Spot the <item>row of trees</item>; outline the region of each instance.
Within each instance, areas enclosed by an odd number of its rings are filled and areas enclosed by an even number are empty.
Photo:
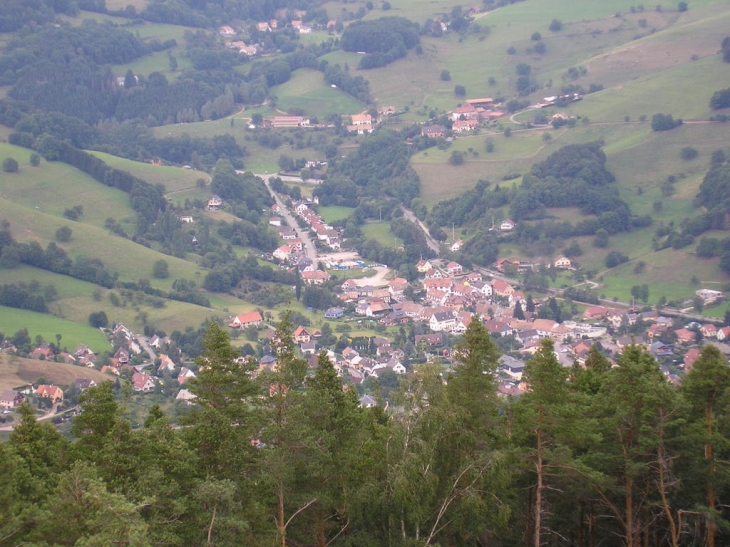
[[[306,363],[294,355],[289,321],[283,320],[273,341],[278,368],[252,376],[253,364],[241,362],[222,328],[213,323],[206,333],[198,378],[188,384],[198,403],[184,416],[185,428],[174,431],[158,407],[153,407],[142,429],[132,430],[109,383],[89,390],[78,398],[83,410],[71,429],[77,440],[72,445],[49,425],[35,421],[31,409],[24,407],[22,421],[0,449],[3,476],[1,529],[5,543],[113,545],[305,545],[326,546],[539,545],[712,546],[724,543],[728,479],[721,463],[727,456],[729,370],[724,358],[713,346],[705,348],[679,388],[666,381],[653,358],[636,346],[629,347],[614,367],[594,348],[583,367],[564,368],[557,362],[551,342],[546,340],[524,370],[530,390],[517,400],[496,397],[497,350],[481,323],[473,320],[454,354],[456,365],[445,383],[441,367],[427,363],[401,380],[394,414],[358,407],[354,389],[343,389],[334,367],[323,354],[309,375]]]

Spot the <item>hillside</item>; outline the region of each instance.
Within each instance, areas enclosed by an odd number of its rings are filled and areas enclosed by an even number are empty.
[[[504,237],[499,243],[499,256],[515,255],[539,261],[555,256],[571,243],[579,243],[583,253],[577,260],[586,272],[601,277],[600,293],[623,300],[634,283],[652,284],[651,300],[685,298],[697,283],[713,289],[730,281],[714,257],[696,262],[697,239],[681,249],[655,250],[656,228],[701,215],[693,202],[714,150],[727,149],[730,123],[710,123],[709,95],[730,85],[730,68],[718,52],[730,20],[728,5],[720,0],[697,0],[684,12],[673,6],[645,8],[626,1],[600,0],[582,4],[541,0],[507,3],[490,10],[465,7],[453,0],[428,4],[404,0],[382,9],[359,2],[348,3],[345,29],[351,20],[376,21],[385,16],[404,17],[421,24],[420,44],[384,67],[360,69],[361,54],[339,50],[333,40],[342,35],[312,20],[312,32],[293,36],[287,19],[285,29],[268,37],[239,26],[238,37],[263,49],[252,59],[231,56],[219,34],[192,26],[126,17],[122,12],[62,14],[59,20],[81,28],[85,19],[130,28],[141,55],[127,55],[128,63],[109,62],[116,78],[133,72],[136,85],[115,92],[129,115],[130,98],[148,92],[152,73],[164,74],[166,84],[197,98],[194,112],[183,109],[171,117],[152,120],[157,111],[146,111],[146,128],[135,122],[102,125],[70,138],[128,155],[129,159],[92,151],[108,165],[165,189],[167,201],[178,215],[192,213],[196,223],[181,232],[197,237],[203,226],[238,259],[259,248],[218,237],[214,223],[238,220],[230,211],[207,212],[195,208],[208,199],[214,163],[223,158],[256,173],[275,173],[284,160],[329,159],[335,172],[338,161],[353,154],[365,139],[338,129],[352,115],[388,105],[400,113],[385,120],[385,128],[407,131],[411,122],[442,122],[465,98],[492,97],[506,101],[518,97],[518,85],[530,84],[522,99],[529,105],[570,88],[583,91],[583,100],[561,107],[517,111],[444,145],[415,150],[408,163],[420,180],[419,198],[405,206],[432,208],[473,188],[479,180],[508,189],[517,188],[532,167],[566,145],[601,141],[618,195],[635,216],[651,216],[652,225],[610,236],[608,248],[594,248],[592,236],[555,237],[540,246]],[[138,220],[128,196],[63,163],[44,161],[32,168],[29,149],[0,143],[0,161],[12,156],[19,160],[20,172],[0,175],[0,215],[18,242],[54,243],[58,228],[70,228],[71,239],[57,244],[73,259],[83,256],[98,259],[125,283],[148,280],[151,290],[171,291],[176,279],[193,281],[211,308],[167,299],[163,307],[131,294],[122,307],[110,304],[112,290],[26,265],[2,271],[3,281],[18,283],[30,279],[58,290],[50,312],[83,325],[91,312],[103,309],[111,319],[174,330],[197,325],[206,318],[255,307],[231,295],[200,290],[206,275],[217,266],[211,254],[173,253],[170,240],[133,242]],[[384,248],[397,248],[405,237],[382,216],[383,204],[372,205],[360,234]],[[296,113],[336,126],[259,131],[248,126],[257,115],[274,116]],[[362,102],[327,80],[325,66],[340,63],[351,82],[360,77],[368,84],[371,103]],[[492,222],[510,215],[509,205],[485,211],[480,223],[441,226],[443,230],[472,240]],[[548,209],[545,221],[578,223],[590,217],[575,207]],[[659,111],[684,120],[684,125],[668,132],[652,132],[649,120]],[[469,22],[463,31],[432,32],[432,21],[452,21],[461,17]],[[613,250],[629,257],[628,264],[607,270],[604,257]],[[576,122],[557,128],[536,123],[559,113]],[[155,279],[151,268],[158,259],[167,262],[169,276]],[[345,17],[340,4],[321,4],[330,18]],[[210,110],[201,102],[198,82],[208,81]],[[355,209],[348,203],[335,206],[341,221]],[[84,213],[74,221],[66,217],[66,210],[81,205]],[[690,146],[698,152],[694,159],[681,159],[682,149]],[[39,140],[42,130],[26,123],[23,128]],[[238,217],[261,221],[260,216],[239,211]],[[671,195],[664,195],[667,178],[674,179]],[[150,3],[140,0],[134,7],[141,14]],[[214,103],[227,105],[207,119]],[[647,266],[636,274],[633,267],[641,260]],[[179,168],[186,163],[201,167],[200,171]],[[461,153],[462,163],[452,164],[453,153]],[[317,58],[292,55],[291,48]],[[312,195],[312,187],[302,187],[303,195]],[[528,70],[522,83],[517,70]],[[291,70],[278,73],[286,62]],[[3,125],[1,135],[13,132]],[[10,33],[1,40],[10,45]]]
[[[64,386],[72,385],[74,380],[82,378],[91,379],[98,383],[112,380],[111,377],[98,371],[84,367],[62,363],[55,363],[0,354],[0,391],[18,387],[44,379],[49,383]]]

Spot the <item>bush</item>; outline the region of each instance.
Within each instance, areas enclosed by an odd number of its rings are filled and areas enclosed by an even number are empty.
[[[14,158],[8,157],[3,162],[2,166],[4,172],[9,173],[13,173],[19,171],[19,166],[18,162]]]
[[[41,158],[39,154],[34,152],[30,156],[30,163],[33,167],[37,167],[40,163],[41,162]]]
[[[99,311],[89,314],[88,321],[91,326],[95,328],[103,328],[108,326],[108,320],[107,316],[104,311]]]
[[[167,262],[164,260],[159,260],[154,263],[153,269],[153,275],[155,278],[162,279],[169,277],[169,271]]]
[[[673,129],[678,126],[682,124],[681,120],[674,120],[671,114],[667,114],[658,113],[653,115],[651,123],[652,130],[657,131],[667,131]]]
[[[440,74],[440,79],[443,81],[449,81],[451,80],[450,71],[443,69]]]
[[[536,42],[541,40],[541,34],[538,32],[534,32],[531,37],[531,40]]]
[[[553,19],[549,27],[549,29],[553,32],[557,32],[563,29],[563,25],[561,21],[557,19]]]
[[[449,159],[449,163],[454,166],[461,165],[464,163],[464,155],[462,152],[454,150],[454,152],[453,150]]]
[[[692,160],[696,158],[699,154],[697,149],[690,147],[684,147],[681,151],[681,158],[686,161]]]
[[[460,97],[464,97],[466,94],[466,90],[464,86],[462,85],[456,85],[454,89],[454,92],[456,96]]]
[[[72,234],[72,230],[66,226],[62,226],[56,230],[55,237],[58,242],[66,242],[70,241]]]
[[[546,46],[544,42],[541,41],[536,44],[535,43],[534,49],[535,53],[539,54],[543,54],[546,53]]]
[[[725,108],[730,107],[730,88],[725,89],[717,91],[713,95],[710,100],[709,105],[713,110],[717,110]]]
[[[683,1],[682,1],[678,3],[678,11],[683,12],[687,11],[688,10],[688,6],[687,2]]]

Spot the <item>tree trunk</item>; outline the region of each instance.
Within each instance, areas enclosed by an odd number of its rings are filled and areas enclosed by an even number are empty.
[[[633,494],[633,482],[631,477],[627,474],[624,481],[625,495],[625,525],[626,547],[635,547],[634,521]]]
[[[280,476],[277,480],[277,496],[278,500],[277,517],[277,521],[280,547],[286,547],[286,532],[284,508],[284,499],[283,482]]]
[[[705,458],[709,463],[710,469],[709,478],[707,485],[707,499],[709,511],[714,512],[715,506],[715,494],[713,480],[714,480],[715,470],[713,447],[709,439],[705,446]],[[713,515],[708,519],[707,526],[707,543],[708,547],[715,547],[715,540],[716,528],[713,519]],[[706,425],[708,437],[710,440],[713,432],[713,413],[711,405],[707,405],[705,410],[706,418]]]
[[[543,461],[542,416],[543,418],[542,408],[538,408],[537,442],[537,458],[536,463],[537,481],[535,495],[534,539],[534,547],[541,547],[541,529],[543,482]]]

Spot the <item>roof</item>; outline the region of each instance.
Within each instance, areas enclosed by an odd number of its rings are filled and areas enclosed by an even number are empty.
[[[263,319],[261,315],[258,311],[251,311],[253,312],[248,312],[241,314],[237,316],[238,321],[242,324],[253,323],[253,322],[262,321]]]

